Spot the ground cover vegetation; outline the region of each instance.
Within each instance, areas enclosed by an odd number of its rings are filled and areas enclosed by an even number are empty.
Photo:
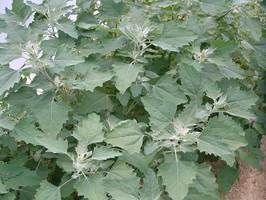
[[[14,0],[11,10],[0,16],[0,31],[7,36],[0,46],[0,93],[1,97],[0,134],[0,200],[75,200],[79,199],[98,200],[220,200],[220,194],[228,192],[238,175],[238,166],[239,160],[259,169],[259,163],[263,156],[259,148],[261,138],[265,131],[265,76],[266,62],[265,1],[245,0],[79,0],[75,2],[66,0],[45,0],[39,4]],[[218,169],[214,167],[218,160],[222,164]]]

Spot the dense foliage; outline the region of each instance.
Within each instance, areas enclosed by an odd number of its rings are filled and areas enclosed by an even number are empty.
[[[259,163],[263,156],[259,149],[260,140],[265,131],[265,82],[266,58],[265,1],[253,0],[78,0],[74,3],[67,0],[46,0],[39,4],[14,0],[11,10],[0,16],[0,32],[7,34],[5,41],[0,44],[0,93],[1,97],[0,134],[0,200],[61,200],[75,200],[79,199],[100,200],[219,200],[219,195],[228,191],[238,175],[238,163],[242,161],[259,169]]]

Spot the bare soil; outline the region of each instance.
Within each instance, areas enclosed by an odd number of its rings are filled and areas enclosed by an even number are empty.
[[[240,175],[239,179],[233,186],[230,192],[226,195],[224,199],[227,200],[266,200],[266,160],[262,161],[262,166],[263,170],[259,171],[251,167],[244,164],[245,163],[240,163]],[[266,138],[265,136],[262,140],[261,148],[265,154],[266,156]]]

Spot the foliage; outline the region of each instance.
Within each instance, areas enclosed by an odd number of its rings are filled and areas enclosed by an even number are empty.
[[[0,31],[7,34],[6,42],[0,44],[0,199],[37,200],[52,199],[74,200],[78,199],[99,200],[219,200],[219,192],[228,192],[238,174],[238,163],[242,161],[258,168],[263,156],[259,149],[260,140],[265,131],[265,48],[266,34],[265,1],[255,0],[94,0],[45,0],[39,4],[21,0],[13,0],[12,10],[6,10],[6,14],[0,16]],[[223,164],[220,170],[212,169],[217,160]]]

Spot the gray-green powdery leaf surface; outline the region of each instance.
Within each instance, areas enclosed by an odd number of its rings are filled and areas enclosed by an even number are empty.
[[[13,44],[1,44],[0,42],[0,64],[3,65],[7,64],[14,59],[21,57],[21,51],[19,47]]]
[[[256,116],[255,115],[253,111],[252,113],[252,108],[256,103],[258,99],[258,97],[253,91],[245,90],[241,90],[239,86],[229,86],[229,87],[224,93],[225,101],[225,105],[221,110],[231,115],[252,120],[254,120]]]
[[[131,200],[139,200],[138,196],[139,196],[138,192],[139,184],[139,179],[133,171],[134,170],[127,165],[123,163],[116,163],[113,167],[110,172],[106,177],[104,181],[105,190],[115,199],[118,200],[126,200],[124,199]]]
[[[98,175],[94,175],[92,176],[87,176],[86,178],[82,177],[82,178],[77,180],[77,181],[74,185],[74,187],[78,193],[79,196],[83,196],[85,198],[89,200],[107,200],[107,197],[105,192],[104,183],[104,179],[102,176]]]
[[[61,200],[61,193],[60,188],[50,183],[45,180],[41,182],[40,186],[37,190],[36,194],[35,195],[35,200]]]
[[[13,192],[8,193],[3,195],[0,195],[1,199],[2,200],[15,200],[16,196],[17,195]]]
[[[203,90],[203,80],[201,73],[194,68],[193,66],[189,65],[182,65],[179,70],[179,72],[181,80],[181,87],[187,95],[192,96],[202,96]]]
[[[66,105],[62,102],[56,101],[54,101],[54,95],[49,93],[47,94],[41,95],[39,99],[38,98],[36,104],[31,107],[32,111],[34,115],[37,119],[39,123],[41,129],[45,132],[53,135],[57,135],[60,131],[62,129],[63,125],[68,119],[68,112],[70,111],[70,107]]]
[[[100,121],[100,116],[94,113],[91,114],[90,114],[85,118],[84,118],[78,126],[76,130],[74,131],[73,136],[74,137],[77,139],[80,144],[84,144],[89,145],[95,143],[103,142],[104,138],[103,125]]]
[[[156,84],[155,84],[150,92],[145,96],[141,98],[141,100],[144,105],[145,110],[149,113],[150,118],[149,116],[151,126],[154,132],[159,132],[169,125],[172,122],[176,112],[177,105],[179,105],[186,102],[187,100],[186,96],[185,95],[176,82],[176,80],[171,77],[167,75],[162,77],[161,78]]]
[[[182,160],[174,155],[175,154],[167,154],[166,153],[164,162],[159,166],[158,175],[162,177],[162,181],[164,186],[166,186],[166,190],[171,198],[171,199],[176,200],[183,200],[187,196],[189,189],[189,185],[194,182],[193,181],[196,177],[197,171],[197,167],[195,163],[191,161],[186,161]]]
[[[8,191],[6,187],[3,183],[4,182],[0,181],[0,194],[4,194],[9,192]]]
[[[136,64],[124,64],[120,63],[122,64],[115,64],[113,65],[115,74],[115,84],[117,88],[120,92],[123,95],[126,90],[126,89],[130,87],[133,82],[135,82],[137,77],[140,72],[144,72],[143,71],[142,65]]]
[[[151,169],[150,169],[149,165],[152,161],[155,155],[154,153],[148,155],[144,155],[141,153],[136,153],[130,154],[127,152],[123,152],[123,155],[119,157],[119,160],[123,162],[125,162],[137,168],[144,174],[145,174],[149,173]]]
[[[215,1],[215,2],[211,0],[201,0],[200,3],[200,7],[204,13],[205,13],[212,16],[221,16],[227,12],[225,11],[229,11],[231,5],[225,0]]]
[[[1,69],[0,70],[0,96],[4,94],[4,92],[8,90],[14,86],[15,84],[19,82],[20,78],[20,73],[17,71],[7,68],[3,68]]]
[[[113,109],[113,103],[109,95],[97,90],[94,90],[94,92],[87,92],[80,97],[79,101],[74,107],[75,111],[78,113],[83,114],[87,114],[92,112],[96,112],[99,113],[106,110],[108,111],[112,111]]]
[[[240,68],[240,66],[233,62],[233,58],[232,53],[236,50],[236,46],[235,43],[230,41],[217,40],[211,42],[211,47],[214,51],[213,53],[208,56],[207,56],[206,60],[207,62],[215,64],[218,68],[221,74],[226,78],[243,79],[245,72],[245,71]]]
[[[42,45],[44,52],[45,53],[43,58],[44,62],[48,67],[52,67],[55,72],[59,72],[64,70],[64,68],[68,66],[75,65],[85,62],[85,60],[82,56],[78,54],[79,53],[71,48],[70,47],[71,44],[64,44],[60,43],[65,41],[59,41],[58,44],[60,46],[51,46],[49,42],[46,42],[43,44]],[[53,48],[55,49],[51,49],[51,47]],[[57,42],[56,39],[55,42]]]
[[[12,7],[12,13],[15,14],[19,21],[21,21],[23,25],[28,22],[25,21],[29,20],[29,18],[32,14],[33,13],[30,7],[26,5],[23,1],[24,0],[13,0]]]
[[[76,89],[89,91],[93,92],[93,90],[97,87],[102,87],[105,82],[109,80],[111,80],[114,75],[108,68],[106,69],[96,62],[86,62],[72,67],[69,76],[64,77],[67,79],[67,84],[69,84],[72,89]]]
[[[61,138],[59,137],[55,134],[44,133],[38,130],[34,127],[34,122],[30,119],[25,119],[21,121],[15,126],[14,132],[13,130],[12,135],[17,141],[23,141],[28,144],[29,143],[34,145],[38,145],[42,146],[46,148],[48,152],[57,153],[67,154],[68,143]]]
[[[166,22],[163,27],[163,29],[161,35],[153,40],[152,43],[152,44],[161,48],[165,50],[177,52],[179,52],[181,47],[182,47],[189,44],[189,42],[191,42],[197,39],[197,34],[186,28],[182,27],[178,24],[174,22]]]
[[[140,152],[140,149],[142,145],[144,135],[141,129],[139,124],[134,120],[126,120],[118,123],[111,131],[107,133],[105,137],[106,137],[105,142],[109,143],[116,147],[119,147],[129,152],[130,153],[136,153]]]
[[[219,192],[224,193],[224,194],[229,192],[231,188],[231,187],[239,176],[239,172],[238,169],[231,167],[227,166],[229,165],[223,165],[219,170],[217,176],[217,182],[219,186]]]
[[[2,112],[0,112],[0,127],[10,130],[13,130],[15,126],[16,122],[15,120],[6,115]]]
[[[36,171],[32,171],[29,169],[25,167],[20,163],[12,162],[8,163],[0,162],[0,175],[2,182],[3,186],[2,190],[12,189],[16,190],[20,187],[32,186],[36,186],[40,183],[41,179],[36,173]]]
[[[96,41],[87,39],[81,40],[81,44],[78,47],[78,49],[83,56],[88,56],[92,54],[97,54],[106,55],[119,49],[123,46],[125,42],[123,41],[126,40],[122,37],[117,37],[119,38],[105,38],[97,40]]]
[[[117,150],[114,149],[106,146],[98,146],[94,148],[93,153],[91,158],[94,160],[106,160],[108,159],[117,157],[122,155],[122,153]]]
[[[241,126],[237,122],[233,121],[229,116],[219,115],[219,117],[215,117],[210,119],[207,126],[203,131],[201,135],[198,140],[198,149],[203,152],[217,156],[221,157],[222,160],[226,161],[228,165],[233,166],[235,159],[235,151],[241,147],[248,145],[244,136],[244,132]]]
[[[154,171],[150,169],[145,176],[143,180],[144,182],[143,186],[140,190],[140,200],[159,200],[162,192],[161,191],[158,182],[158,180]]]
[[[185,198],[185,200],[194,200],[198,199],[211,200],[218,200],[220,199],[219,195],[218,188],[214,174],[211,172],[210,167],[203,164],[204,165],[199,165],[197,170],[196,179],[193,180],[193,183],[191,183],[189,189],[188,194]]]
[[[56,27],[59,28],[57,29],[65,33],[71,37],[76,38],[74,39],[78,39],[78,33],[76,29],[75,28],[75,24],[69,20],[63,20],[65,21],[60,21],[57,25]]]

